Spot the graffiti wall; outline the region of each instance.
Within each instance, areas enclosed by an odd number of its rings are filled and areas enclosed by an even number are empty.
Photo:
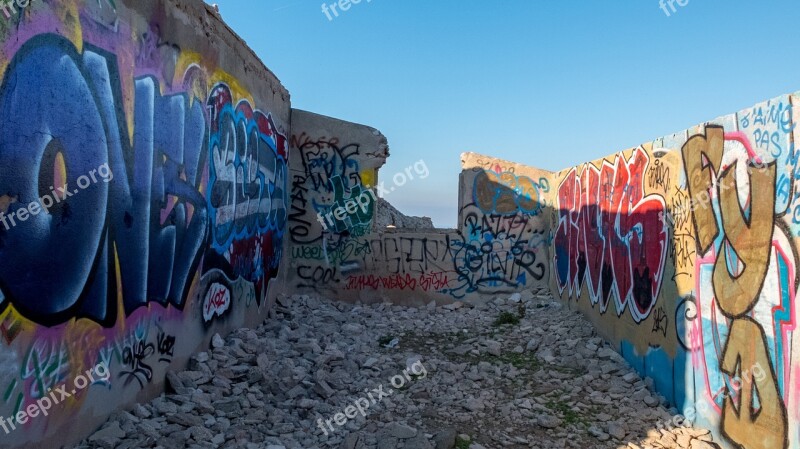
[[[277,276],[287,226],[289,121],[288,95],[278,81],[202,2],[76,1],[34,2],[0,27],[0,172],[0,358],[0,415],[11,418],[100,363],[108,367],[110,376],[79,389],[45,415],[18,422],[18,428],[0,434],[0,447],[53,447],[81,437],[116,409],[161,391],[166,371],[183,365],[190,354],[207,346],[210,336],[265,319],[271,296],[271,280]]]
[[[460,181],[458,238],[453,245],[454,266],[466,292],[492,295],[517,292],[539,284],[546,284],[549,278],[549,255],[552,233],[549,227],[549,219],[552,209],[550,172],[472,153],[462,154],[462,172]]]
[[[288,219],[289,234],[285,274],[287,278],[287,293],[298,291],[314,292],[344,300],[382,301],[388,299],[409,304],[421,303],[425,298],[448,288],[452,274],[452,260],[449,256],[450,237],[447,233],[433,234],[421,233],[413,229],[394,231],[377,225],[380,210],[386,203],[378,196],[379,190],[393,188],[377,177],[389,154],[386,138],[373,128],[293,109],[290,151],[293,163],[290,169],[290,201]]]
[[[603,159],[557,173],[553,180],[556,204],[550,220],[555,233],[552,245],[552,289],[572,307],[582,310],[634,367],[655,380],[656,389],[693,421],[714,431],[718,440],[728,448],[800,448],[800,336],[796,335],[797,307],[800,190],[795,143],[800,135],[796,125],[799,96],[786,95]]]
[[[798,97],[789,94],[745,110],[557,173],[471,153],[462,154],[457,230],[378,228],[375,217],[382,212],[374,194],[383,190],[378,172],[388,155],[385,138],[372,129],[295,110],[290,150],[292,160],[303,162],[292,166],[287,271],[289,291],[315,292],[349,301],[387,301],[416,305],[457,301],[478,302],[548,283],[555,294],[573,309],[580,310],[641,374],[654,380],[655,389],[692,421],[713,431],[726,448],[800,448],[800,387],[796,343],[797,244],[800,237],[800,189],[795,144],[800,132],[795,127]]]
[[[288,220],[289,233],[286,264],[287,292],[306,291],[350,301],[379,302],[387,300],[403,304],[422,305],[430,302],[479,301],[487,295],[515,292],[537,284],[546,285],[549,277],[549,229],[544,195],[549,192],[548,172],[470,153],[462,155],[459,226],[456,230],[423,229],[410,227],[382,228],[376,223],[392,221],[381,219],[389,206],[378,196],[380,191],[392,191],[413,180],[415,173],[409,169],[384,176],[377,175],[388,156],[387,140],[372,128],[293,109],[290,152],[293,163],[290,169],[291,187]],[[423,223],[424,219],[412,219],[407,222]]]

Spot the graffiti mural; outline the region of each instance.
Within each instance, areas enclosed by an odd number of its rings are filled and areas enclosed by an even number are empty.
[[[292,171],[291,209],[289,215],[291,242],[297,244],[310,244],[317,243],[323,239],[325,234],[330,234],[334,238],[345,233],[349,236],[365,235],[370,229],[374,212],[374,202],[370,203],[366,211],[357,210],[353,218],[346,221],[335,219],[330,233],[324,233],[322,227],[316,226],[317,214],[324,217],[336,208],[344,206],[346,200],[357,197],[365,193],[371,186],[365,186],[362,182],[360,168],[361,144],[355,143],[340,145],[338,138],[321,137],[313,139],[303,132],[298,136],[293,136],[291,144],[302,160],[302,171]]]
[[[0,218],[18,217],[12,226],[0,226],[0,306],[2,415],[9,417],[100,362],[110,367],[111,376],[77,393],[47,417],[26,424],[26,431],[10,437],[21,444],[33,435],[52,440],[78,414],[94,423],[116,408],[157,392],[170,365],[200,348],[211,335],[242,326],[247,319],[266,315],[265,301],[271,280],[277,276],[288,219],[288,104],[279,100],[265,103],[248,92],[248,82],[224,71],[215,55],[201,54],[161,31],[189,25],[170,23],[162,3],[148,10],[154,17],[143,17],[134,6],[104,1],[70,5],[65,24],[61,2],[43,2],[29,8],[16,29],[6,28],[0,84],[0,111],[6,119],[0,124]],[[30,204],[41,202],[41,213],[25,213]],[[272,93],[282,94],[277,82]]]
[[[271,116],[253,108],[246,99],[234,104],[233,94],[227,85],[219,84],[211,90],[207,104],[211,125],[209,143],[210,152],[208,201],[210,214],[211,247],[216,254],[208,259],[214,267],[226,271],[230,279],[243,278],[255,285],[257,299],[260,303],[268,281],[276,276],[282,253],[282,242],[287,220],[286,163],[288,144],[286,137],[278,131]],[[223,266],[214,263],[220,257],[224,258]]]
[[[556,174],[556,208],[551,215],[554,230],[551,287],[569,306],[582,310],[640,374],[652,378],[656,390],[695,424],[710,429],[721,448],[800,448],[800,389],[796,300],[799,282],[796,215],[800,201],[795,143],[800,135],[794,121],[798,106],[797,95],[785,95],[685,131],[654,140],[633,150]],[[617,314],[604,313],[613,297]]]
[[[64,199],[46,215],[33,216],[31,226],[17,226],[3,232],[4,244],[0,251],[0,285],[9,304],[25,317],[46,325],[60,324],[74,317],[87,317],[109,326],[115,324],[116,290],[121,290],[126,315],[152,301],[183,308],[192,269],[196,270],[209,223],[209,209],[214,213],[211,222],[213,248],[221,249],[237,240],[275,233],[271,241],[255,243],[256,250],[242,249],[238,257],[252,261],[260,268],[240,269],[238,274],[252,274],[251,282],[264,283],[260,267],[274,270],[280,257],[280,240],[286,215],[284,204],[285,155],[277,155],[278,144],[285,145],[268,116],[252,112],[244,102],[237,109],[244,122],[250,113],[252,136],[237,140],[235,134],[223,137],[229,146],[220,151],[218,129],[235,130],[230,114],[221,114],[211,131],[212,167],[208,204],[200,191],[207,159],[206,121],[201,103],[185,94],[161,95],[158,81],[150,77],[135,79],[134,134],[131,138],[121,117],[120,87],[108,83],[120,75],[104,52],[87,45],[81,56],[67,40],[56,36],[43,36],[30,40],[13,59],[0,91],[0,112],[16,117],[28,114],[28,118],[0,130],[0,164],[16,164],[15,174],[0,179],[0,189],[17,200],[6,212],[12,213],[40,196],[42,185],[75,185],[77,177],[104,163],[109,165],[116,178],[108,184],[98,184]],[[230,97],[215,91],[208,102],[230,104]],[[82,122],[86,133],[76,137],[70,127]],[[35,157],[21,158],[17,151],[36,149]],[[216,171],[223,151],[231,163]],[[39,248],[49,248],[47,259],[39,258]],[[38,288],[29,288],[29,277],[36,276]],[[247,173],[248,179],[236,179],[236,174]],[[64,180],[57,179],[56,174],[66,172]],[[42,84],[55,87],[50,91],[41,88]],[[232,174],[230,181],[218,173]],[[245,198],[236,204],[238,192]],[[52,264],[65,268],[52,271]],[[237,152],[236,142],[242,145],[241,153]]]
[[[108,163],[117,180],[107,184],[96,184],[63,200],[47,214],[32,216],[30,226],[16,226],[4,232],[0,272],[0,285],[9,303],[25,317],[47,325],[59,324],[73,317],[87,317],[110,326],[114,323],[116,294],[110,297],[107,292],[116,290],[116,269],[121,273],[125,312],[129,313],[151,301],[182,307],[188,277],[206,230],[205,205],[193,179],[179,179],[175,164],[198,165],[204,130],[202,111],[189,106],[185,95],[161,97],[156,80],[146,77],[135,81],[137,101],[134,120],[141,128],[153,130],[153,122],[162,122],[169,132],[136,133],[132,144],[123,123],[118,122],[119,88],[108,83],[120,75],[101,50],[87,46],[81,56],[67,40],[56,36],[40,36],[27,42],[11,62],[0,91],[0,110],[12,117],[29,117],[0,131],[0,165],[15,165],[15,173],[0,180],[1,189],[16,200],[6,212],[12,214],[40,196],[42,187],[56,185],[75,186],[77,177],[100,165]],[[187,204],[195,209],[190,221],[185,220]],[[80,122],[84,131],[78,136],[71,129]],[[186,223],[186,230],[176,234],[176,223]],[[16,153],[24,150],[35,157],[22,158]],[[171,265],[160,270],[149,269],[164,262]],[[110,260],[110,247],[116,247],[117,258]],[[132,179],[133,173],[148,174],[146,178]],[[36,277],[37,288],[30,288],[31,275]],[[47,248],[48,258],[40,258],[40,250]],[[175,203],[166,210],[168,196]],[[137,154],[127,162],[124,154]],[[162,152],[166,148],[175,149],[172,154]],[[66,172],[65,180],[57,176]]]
[[[706,126],[704,134],[695,135],[684,145],[682,152],[689,193],[694,205],[692,217],[697,244],[698,258],[695,276],[699,302],[695,333],[700,342],[712,342],[716,344],[697,344],[699,365],[704,374],[703,395],[720,416],[720,431],[727,439],[744,448],[768,448],[789,447],[788,399],[797,374],[792,362],[792,331],[796,326],[796,307],[794,301],[798,284],[795,255],[789,231],[776,210],[787,210],[788,204],[778,204],[778,174],[776,162],[765,162],[756,152],[748,135],[740,132],[726,132],[722,126]],[[774,145],[769,138],[764,144]]]
[[[450,243],[455,281],[448,291],[457,300],[476,295],[513,292],[546,282],[549,275],[549,248],[552,235],[548,226],[547,214],[551,209],[549,173],[542,171],[471,153],[462,155],[462,204],[459,214],[459,225],[457,234]]]
[[[585,164],[581,170],[571,169],[560,184],[558,190],[558,223],[554,244],[554,264],[559,292],[567,291],[571,297],[579,297],[585,285],[592,303],[598,304],[604,313],[613,297],[618,316],[628,309],[638,323],[649,316],[659,296],[668,246],[668,235],[664,216],[665,202],[662,196],[645,193],[645,180],[650,159],[645,149],[637,148],[627,160],[622,154],[615,156],[612,162],[604,160],[599,168],[592,164]]]
[[[486,214],[475,205],[468,205],[462,213],[463,220],[460,238],[452,241],[451,248],[455,270],[458,275],[459,285],[450,291],[455,297],[462,297],[469,293],[511,292],[544,280],[547,273],[547,261],[540,252],[548,246],[549,235],[541,221],[532,214],[524,213],[517,209],[517,213],[497,214]],[[518,201],[514,197],[515,193],[510,197],[515,205]],[[482,181],[480,174],[477,183]],[[537,211],[542,206],[536,206]]]
[[[374,129],[301,111],[293,111],[295,133],[289,142],[293,161],[299,161],[290,172],[291,188],[288,218],[292,284],[295,288],[319,291],[355,291],[356,282],[350,277],[366,274],[363,270],[383,254],[380,241],[374,242],[373,228],[377,199],[374,187],[377,170],[388,155],[377,148],[386,140]],[[345,144],[339,134],[348,136]]]
[[[399,301],[428,303],[432,299],[448,301],[474,299],[484,295],[515,291],[546,283],[549,275],[549,247],[552,237],[547,225],[547,212],[551,206],[549,172],[532,169],[519,170],[500,161],[469,153],[463,156],[462,206],[459,212],[459,227],[455,230],[431,230],[397,229],[390,232],[372,227],[372,219],[378,208],[360,208],[346,220],[333,226],[320,226],[318,218],[332,208],[342,209],[345,202],[364,196],[365,180],[377,181],[372,145],[341,145],[339,138],[329,136],[330,129],[338,129],[323,122],[318,127],[326,130],[325,136],[318,136],[299,125],[300,134],[292,137],[291,149],[303,162],[302,170],[292,169],[292,204],[289,216],[291,259],[296,266],[295,275],[297,288],[328,291],[344,297],[361,298],[379,298],[374,294],[394,295]],[[340,132],[350,134],[361,125],[347,124]]]

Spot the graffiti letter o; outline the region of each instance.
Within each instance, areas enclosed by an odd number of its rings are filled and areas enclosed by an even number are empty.
[[[82,57],[68,40],[54,35],[42,35],[28,41],[16,54],[0,87],[0,113],[4,120],[0,128],[0,165],[8,174],[0,179],[0,191],[18,199],[8,210],[7,215],[15,212],[49,192],[52,186],[63,187],[65,182],[68,191],[74,194],[76,179],[108,161],[107,138],[91,84],[103,76],[85,67],[87,61],[96,62],[103,58],[87,51]],[[63,314],[76,304],[85,288],[97,255],[105,225],[108,190],[108,183],[98,183],[63,200],[45,213],[39,214],[7,231],[0,254],[0,286],[18,310],[28,318],[62,319],[53,315]]]

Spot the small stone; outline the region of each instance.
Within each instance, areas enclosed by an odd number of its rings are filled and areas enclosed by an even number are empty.
[[[434,449],[429,440],[423,434],[419,433],[416,436],[406,440],[404,443],[404,448],[423,449]]]
[[[609,348],[605,347],[602,347],[604,348],[600,348],[597,352],[597,355],[600,359],[607,360],[612,358],[618,354]]]
[[[323,379],[320,379],[315,382],[313,389],[322,397],[326,399],[330,398],[336,394],[332,387]]]
[[[375,366],[379,361],[379,359],[374,357],[370,357],[372,358],[368,358],[363,364],[362,367],[367,368],[371,368]]]
[[[126,434],[120,427],[119,422],[111,422],[110,424],[98,431],[89,438],[89,441],[93,441],[99,438],[111,437],[119,439],[124,438]]]
[[[347,335],[359,335],[363,332],[364,328],[360,324],[354,323],[346,323],[342,328],[342,332]]]
[[[357,433],[351,433],[345,438],[341,445],[339,449],[355,449],[360,439],[360,435]]]
[[[623,440],[627,433],[623,427],[617,424],[609,424],[607,433],[618,440]]]
[[[407,439],[415,437],[418,433],[417,429],[411,427],[403,424],[397,423],[391,423],[387,428],[387,433],[392,437],[400,439]]]
[[[691,444],[690,449],[715,449],[718,447],[712,445],[705,441],[694,439],[696,440],[692,440]]]
[[[225,346],[225,342],[223,338],[217,333],[212,338],[212,347],[215,348],[221,348]]]
[[[548,429],[554,429],[562,425],[563,421],[557,417],[552,415],[541,415],[538,420],[538,426]]]
[[[450,429],[445,429],[437,433],[433,438],[435,449],[453,449],[456,443],[456,439],[457,433],[455,429],[449,428]]]
[[[464,405],[465,408],[470,411],[475,412],[481,411],[485,409],[485,405],[483,401],[479,399],[473,398],[466,401]]]
[[[318,402],[310,399],[305,398],[300,400],[297,403],[297,407],[301,409],[307,409],[305,410],[311,409],[315,407],[317,403]]]
[[[498,357],[502,355],[501,345],[499,342],[491,340],[486,340],[483,345],[487,348],[487,352],[490,354]]]
[[[203,420],[198,416],[187,413],[178,413],[167,417],[167,422],[177,424],[189,428],[187,427],[203,426]]]
[[[607,362],[602,365],[601,366],[601,370],[603,374],[611,374],[615,372],[619,371],[620,368],[619,365],[614,362]]]
[[[588,432],[594,436],[600,441],[606,441],[610,439],[610,436],[604,432],[599,428],[595,426],[590,426],[588,430]]]
[[[623,376],[623,380],[628,383],[632,384],[635,383],[639,380],[639,376],[635,372],[631,372]]]

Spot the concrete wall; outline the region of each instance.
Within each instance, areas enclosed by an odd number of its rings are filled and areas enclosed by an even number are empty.
[[[796,121],[799,96],[781,97],[596,161],[556,173],[551,183],[556,204],[552,215],[552,288],[567,304],[584,312],[596,326],[642,374],[653,377],[657,389],[692,420],[711,429],[727,448],[800,448],[800,334],[795,332],[797,322],[798,246],[800,231],[800,188],[795,143],[800,136]]]
[[[387,139],[373,128],[293,109],[290,153],[293,163],[290,169],[291,197],[289,216],[288,261],[285,265],[286,293],[312,292],[347,301],[377,302],[391,300],[405,304],[424,304],[434,298],[449,300],[450,295],[438,293],[447,288],[452,275],[452,258],[449,254],[450,232],[424,229],[389,229],[379,225],[398,222],[394,208],[380,209],[384,203],[378,198],[377,187],[390,188],[377,174],[389,155]]]
[[[292,116],[291,160],[303,162],[291,165],[291,200],[286,271],[286,292],[310,292],[349,301],[378,302],[387,300],[407,305],[421,305],[431,302],[482,301],[501,293],[510,293],[537,284],[546,285],[549,275],[548,213],[540,191],[549,192],[548,172],[474,154],[463,154],[459,202],[459,229],[430,229],[429,220],[404,218],[398,221],[396,211],[377,198],[375,191],[401,191],[403,185],[428,175],[424,159],[405,170],[383,176],[378,174],[388,155],[387,140],[375,129],[294,109]],[[399,222],[414,223],[421,227],[387,228],[380,225]]]
[[[23,419],[7,434],[0,429],[0,447],[54,447],[73,442],[100,424],[111,411],[162,392],[166,370],[183,366],[189,355],[207,347],[210,336],[264,320],[270,300],[271,280],[277,273],[287,215],[287,160],[290,110],[287,90],[202,1],[179,0],[69,1],[35,1],[10,19],[0,19],[0,206],[4,223],[0,230],[0,416],[10,417],[45,398],[51,388],[80,386],[76,377],[100,363],[110,365],[111,378],[92,382],[49,410],[49,415]],[[69,196],[55,201],[54,194],[65,186]]]
[[[472,153],[462,155],[457,230],[378,229],[366,218],[359,226],[325,231],[314,220],[308,203],[326,213],[338,198],[353,199],[368,185],[363,166],[374,184],[385,158],[385,138],[370,135],[362,126],[318,118],[293,122],[307,139],[293,138],[293,153],[301,147],[311,150],[292,156],[304,160],[304,167],[294,166],[290,221],[303,218],[290,243],[295,274],[291,287],[352,301],[389,301],[420,305],[432,300],[478,302],[545,283],[572,308],[580,310],[640,373],[653,379],[656,390],[693,422],[712,430],[726,448],[799,448],[800,440],[800,336],[796,335],[798,272],[797,244],[800,237],[800,180],[794,143],[800,135],[796,127],[798,96],[782,96],[731,115],[556,173]],[[352,160],[332,158],[351,143],[355,144]],[[350,179],[337,194],[331,175]],[[341,167],[341,173],[314,174],[321,167]],[[330,139],[359,130],[363,138]]]
[[[459,243],[453,247],[455,265],[460,277],[467,285],[467,290],[490,296],[505,293],[512,293],[539,284],[547,284],[549,277],[550,243],[549,220],[552,210],[552,201],[550,197],[550,172],[474,153],[464,153],[462,157],[462,171],[459,182]]]

